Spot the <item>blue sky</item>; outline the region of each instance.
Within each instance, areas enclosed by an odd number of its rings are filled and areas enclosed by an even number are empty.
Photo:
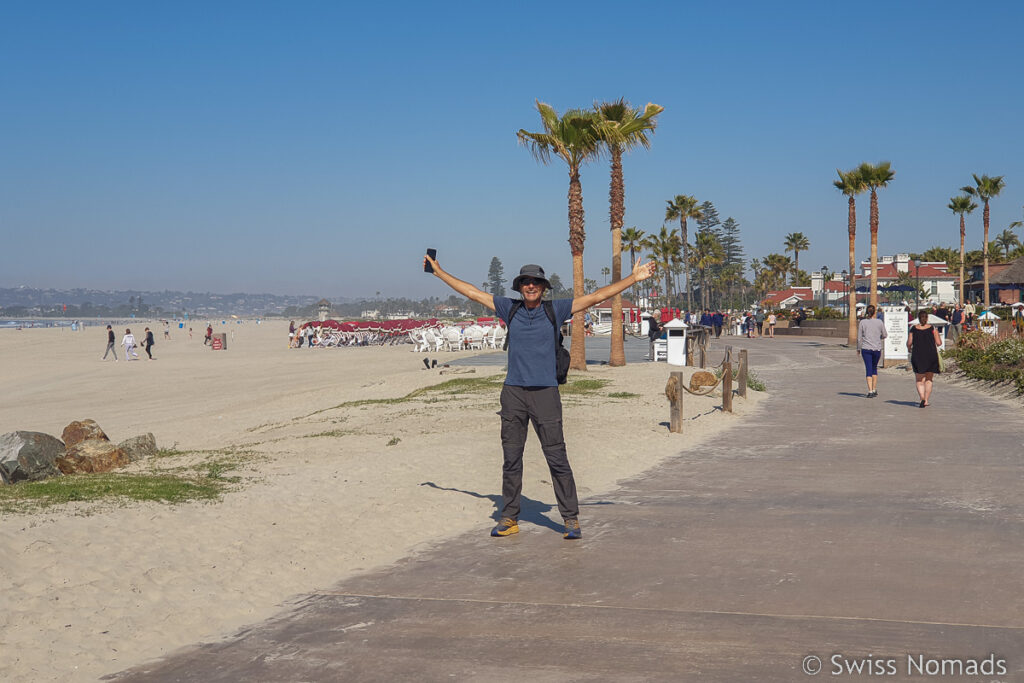
[[[622,97],[639,106],[651,100],[665,107],[651,148],[626,157],[626,225],[657,232],[667,198],[689,193],[739,221],[748,257],[781,250],[787,232],[804,232],[812,247],[799,258],[804,269],[846,267],[846,201],[832,186],[836,168],[890,159],[897,175],[880,195],[880,254],[958,243],[958,220],[945,206],[974,173],[1005,176],[1007,188],[992,204],[992,236],[1024,216],[1024,95],[1019,34],[1024,12],[1019,2],[990,2],[975,14],[952,2],[863,2],[852,5],[822,2],[646,3],[640,10],[618,3],[259,3],[5,3],[0,6],[0,285],[266,292],[336,296],[448,296],[443,284],[420,272],[420,254],[431,245],[448,271],[479,285],[493,256],[501,258],[509,278],[530,261],[571,280],[564,164],[539,165],[516,141],[516,129],[540,130],[535,98],[562,110]],[[582,177],[587,223],[586,272],[597,281],[610,260],[607,163],[585,166]],[[858,257],[868,258],[867,197],[858,201]],[[968,218],[968,247],[981,248],[981,210]]]

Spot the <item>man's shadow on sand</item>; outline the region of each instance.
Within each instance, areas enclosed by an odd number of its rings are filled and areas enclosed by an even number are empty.
[[[558,516],[557,506],[532,499],[521,495],[521,507],[519,521],[525,521],[560,532],[564,532],[564,524],[560,518],[554,519],[548,516],[551,512]],[[457,492],[477,498],[490,500],[495,507],[491,517],[496,521],[500,520],[500,512],[502,504],[502,496],[498,494],[486,495],[476,492],[450,487],[444,487],[428,481],[420,484],[437,490]],[[614,504],[609,501],[596,501],[579,504],[583,506],[606,505]]]

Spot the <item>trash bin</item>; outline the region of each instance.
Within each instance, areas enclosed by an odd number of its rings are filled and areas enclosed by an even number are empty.
[[[679,319],[674,319],[663,326],[666,332],[667,340],[667,361],[669,365],[686,366],[687,324]]]
[[[227,333],[216,333],[212,335],[211,344],[211,350],[227,350]]]

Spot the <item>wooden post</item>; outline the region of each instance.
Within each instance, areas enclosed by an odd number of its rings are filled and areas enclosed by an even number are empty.
[[[684,385],[683,372],[679,371],[672,371],[670,379],[670,385],[673,378],[676,383],[674,392],[670,397],[670,432],[679,433],[683,433],[683,405]]]
[[[725,345],[725,352],[724,361],[732,361],[733,346],[729,345]]]
[[[748,353],[746,349],[742,349],[739,353],[739,364],[737,382],[738,385],[737,390],[739,395],[743,398],[747,397],[748,360]]]
[[[722,406],[724,412],[732,412],[732,382],[733,378],[732,373],[732,366],[731,362],[725,362],[723,365],[722,392]]]
[[[702,369],[706,369],[706,347],[703,343],[699,346],[699,350],[700,368]]]

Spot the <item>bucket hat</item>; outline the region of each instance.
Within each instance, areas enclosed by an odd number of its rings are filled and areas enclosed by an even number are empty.
[[[542,267],[535,264],[526,264],[520,270],[520,274],[513,280],[512,289],[517,292],[520,292],[521,281],[525,278],[531,278],[542,281],[544,285],[547,289],[551,289],[551,285],[546,276]]]

